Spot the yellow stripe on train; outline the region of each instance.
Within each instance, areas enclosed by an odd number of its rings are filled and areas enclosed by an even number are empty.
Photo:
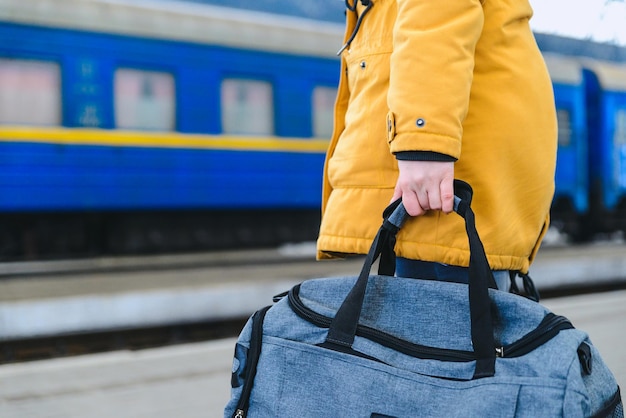
[[[96,129],[91,128],[25,127],[0,127],[0,142],[21,142],[78,145],[116,146],[125,147],[174,148],[203,149],[222,149],[262,151],[311,152],[316,153],[325,152],[328,146],[328,140],[299,138],[262,137],[250,136],[220,135],[190,134]]]

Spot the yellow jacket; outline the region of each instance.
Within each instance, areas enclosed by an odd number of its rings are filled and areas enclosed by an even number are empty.
[[[375,0],[350,46],[343,51],[339,89],[335,109],[335,124],[324,170],[322,220],[318,242],[318,259],[366,252],[382,221],[381,213],[390,201],[398,174],[394,153],[401,151],[432,151],[455,157],[455,177],[467,181],[474,189],[473,204],[477,225],[492,268],[527,271],[549,223],[549,211],[553,195],[557,140],[556,116],[551,82],[546,67],[529,26],[532,9],[526,0],[451,0],[438,2],[419,0]],[[469,264],[468,246],[462,219],[458,215],[433,211],[409,220],[398,236],[396,254],[404,257],[464,266]],[[355,28],[356,14],[347,11],[346,41]],[[365,6],[358,2],[357,13],[362,14]]]

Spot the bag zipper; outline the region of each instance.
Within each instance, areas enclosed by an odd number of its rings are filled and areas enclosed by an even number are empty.
[[[506,346],[502,346],[496,349],[496,353],[498,357],[507,358],[519,357],[529,353],[538,347],[542,345],[557,335],[562,330],[575,328],[570,321],[565,317],[557,315],[553,313],[548,313],[537,327],[518,340]]]
[[[408,342],[379,330],[359,324],[356,335],[416,358],[458,362],[475,361],[476,357],[472,351],[438,348],[425,346]],[[561,330],[575,328],[567,318],[549,312],[537,327],[517,341],[508,345],[495,348],[497,357],[510,358],[519,357],[532,351],[558,334]],[[320,314],[305,306],[299,296],[300,285],[296,285],[288,292],[288,301],[293,311],[300,317],[317,326],[329,329],[332,318]]]
[[[252,327],[250,339],[250,345],[247,358],[246,373],[246,377],[240,398],[233,414],[233,418],[245,418],[249,405],[249,400],[253,385],[259,358],[261,353],[263,325],[264,318],[271,305],[261,309],[254,314],[252,318]]]

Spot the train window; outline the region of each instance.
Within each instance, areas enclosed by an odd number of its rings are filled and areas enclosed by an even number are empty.
[[[274,127],[273,90],[270,83],[261,81],[244,79],[223,79],[221,86],[221,111],[222,131],[227,134],[248,135],[274,135]]]
[[[615,133],[614,142],[617,146],[617,144],[626,144],[626,109],[620,109],[616,111],[615,128]]]
[[[567,146],[571,144],[572,129],[571,124],[571,118],[570,111],[565,109],[557,109],[558,135],[558,144],[562,146]]]
[[[328,138],[332,135],[334,112],[334,105],[337,89],[329,87],[318,87],[313,90],[312,106],[313,112],[313,136],[319,138]]]
[[[9,124],[48,125],[61,125],[61,84],[60,67],[57,63],[27,60],[0,58],[0,123]]]
[[[173,75],[168,73],[122,68],[115,70],[114,83],[114,103],[116,127],[122,129],[165,131],[173,131],[175,127],[175,84]]]

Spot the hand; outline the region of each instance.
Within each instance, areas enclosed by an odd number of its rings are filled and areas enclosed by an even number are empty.
[[[414,161],[398,160],[399,174],[392,201],[401,197],[407,213],[412,216],[424,215],[428,210],[441,210],[445,213],[452,213],[454,203],[454,191],[453,187],[454,173],[454,162],[422,161]]]

